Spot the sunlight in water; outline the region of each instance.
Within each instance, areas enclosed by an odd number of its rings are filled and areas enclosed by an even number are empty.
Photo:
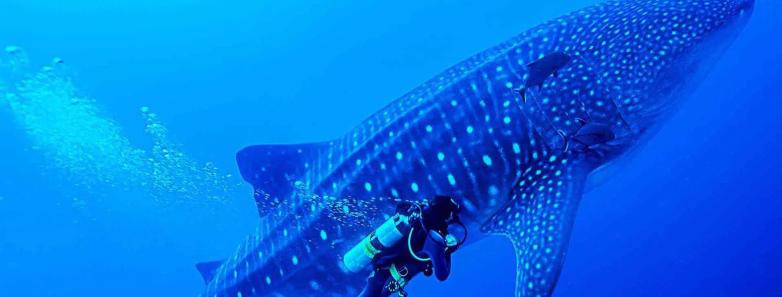
[[[170,194],[193,199],[208,199],[219,200],[237,186],[230,175],[221,173],[211,162],[201,163],[188,157],[177,144],[170,140],[166,129],[157,115],[144,106],[140,110],[146,122],[145,131],[152,141],[152,147],[146,148],[135,145],[123,134],[122,127],[103,112],[95,100],[80,94],[66,70],[62,59],[55,58],[50,65],[31,72],[27,56],[19,47],[9,46],[5,49],[5,57],[0,64],[0,104],[10,110],[16,121],[29,137],[33,149],[41,153],[55,167],[63,170],[72,182],[90,189],[112,188],[137,190],[142,189],[157,199]]]

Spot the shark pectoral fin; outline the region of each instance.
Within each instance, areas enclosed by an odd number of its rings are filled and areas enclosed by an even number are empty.
[[[482,227],[483,232],[506,235],[512,242],[516,256],[516,297],[551,296],[562,267],[576,211],[583,192],[586,177],[592,167],[584,161],[552,157],[526,171],[519,179],[507,204],[495,214]]]
[[[214,277],[216,270],[221,266],[224,261],[212,261],[208,262],[196,263],[196,267],[206,283],[209,283]]]
[[[320,153],[328,148],[329,143],[314,143],[312,144],[290,145],[260,145],[247,147],[238,152],[236,158],[238,167],[243,179],[252,185],[254,189],[254,195],[259,214],[263,217],[280,203],[295,196],[298,182],[305,183],[307,179],[306,175],[313,163],[318,157]]]

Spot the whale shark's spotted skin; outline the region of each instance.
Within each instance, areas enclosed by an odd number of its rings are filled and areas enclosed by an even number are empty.
[[[418,200],[440,194],[453,195],[464,207],[463,220],[471,231],[470,241],[480,240],[482,234],[503,234],[513,241],[517,262],[516,296],[550,296],[562,266],[573,220],[588,174],[626,152],[665,117],[708,59],[723,50],[747,18],[754,4],[752,0],[611,1],[585,8],[532,29],[455,66],[382,109],[340,139],[322,143],[288,146],[266,145],[247,147],[236,155],[243,177],[255,187],[262,224],[233,255],[214,271],[206,271],[207,286],[202,296],[357,296],[367,275],[347,273],[340,265],[342,255],[395,209],[394,199]],[[564,52],[574,59],[539,90],[528,91],[529,102],[523,104],[515,90],[524,84],[527,74],[526,65],[552,52]],[[618,139],[586,151],[565,151],[558,130],[571,135],[578,130],[577,117],[610,125]],[[315,200],[296,195],[297,187],[319,195]],[[348,202],[335,197],[353,197]]]

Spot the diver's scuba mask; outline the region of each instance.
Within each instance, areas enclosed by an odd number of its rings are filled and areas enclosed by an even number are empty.
[[[455,249],[461,246],[467,240],[467,228],[460,220],[459,214],[461,210],[460,205],[452,198],[448,196],[436,196],[433,200],[432,204],[430,208],[434,209],[430,212],[444,216],[447,212],[447,218],[434,218],[437,220],[442,220],[445,227],[441,230],[437,230],[444,232],[445,246],[450,249]]]
[[[457,249],[465,243],[467,239],[468,231],[465,225],[464,225],[458,218],[449,223],[447,233],[445,237],[446,242],[446,246],[451,249]]]
[[[431,236],[429,231],[433,229],[442,235],[445,241],[444,248],[451,249],[457,249],[466,242],[468,230],[464,224],[460,221],[459,214],[461,208],[459,204],[449,196],[435,196],[431,203],[428,204],[424,210],[424,206],[420,206],[419,212],[423,218],[420,221],[420,226],[428,236]],[[440,242],[435,240],[438,244]]]

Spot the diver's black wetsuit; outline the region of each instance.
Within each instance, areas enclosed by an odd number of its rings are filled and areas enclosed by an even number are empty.
[[[458,206],[449,197],[437,196],[431,206],[424,210],[422,215],[423,224],[429,231],[414,226],[421,222],[413,222],[414,227],[408,236],[373,261],[373,270],[367,281],[367,285],[358,297],[387,297],[394,293],[405,296],[404,287],[413,277],[422,272],[427,276],[434,274],[438,280],[443,281],[447,279],[450,274],[451,264],[451,254],[457,248],[457,244],[446,240],[449,223],[458,220]],[[397,208],[398,213],[407,212],[414,205],[402,202]],[[411,254],[411,249],[415,254]]]

